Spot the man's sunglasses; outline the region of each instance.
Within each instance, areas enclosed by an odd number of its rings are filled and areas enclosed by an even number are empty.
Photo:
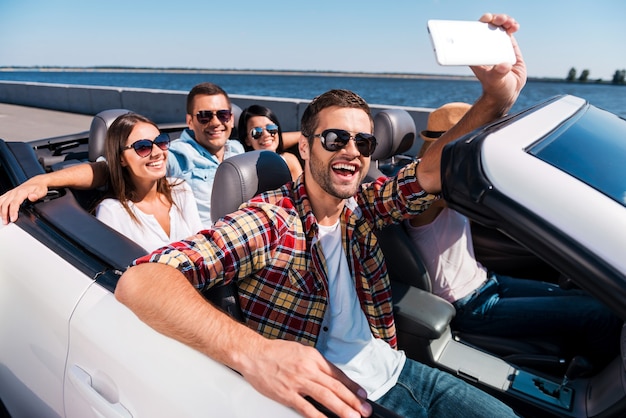
[[[208,124],[212,120],[214,116],[222,123],[226,123],[230,120],[232,115],[232,111],[227,109],[222,110],[218,110],[214,112],[209,110],[202,110],[197,113],[196,116],[198,122],[203,125]]]
[[[122,148],[122,151],[129,149],[134,149],[137,155],[143,158],[149,156],[152,152],[153,146],[156,145],[160,149],[164,151],[168,150],[170,146],[170,136],[166,133],[162,133],[153,140],[143,139],[136,141],[130,145]]]
[[[264,127],[259,126],[257,127],[253,127],[250,131],[250,135],[254,140],[258,140],[263,135],[263,131],[266,130],[271,136],[275,136],[278,132],[278,126],[274,124],[268,124]]]
[[[320,137],[322,146],[328,151],[335,152],[345,147],[348,143],[350,139],[354,139],[357,148],[361,155],[368,158],[375,150],[377,143],[376,139],[373,134],[363,133],[357,133],[356,135],[352,136],[350,132],[339,129],[328,129],[319,134],[313,135],[313,137]]]

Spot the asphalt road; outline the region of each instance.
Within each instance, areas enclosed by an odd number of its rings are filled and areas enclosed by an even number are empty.
[[[88,131],[90,127],[92,116],[14,105],[0,103],[0,139],[7,141],[28,141]]]

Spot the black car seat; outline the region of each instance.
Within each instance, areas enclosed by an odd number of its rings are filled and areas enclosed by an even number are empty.
[[[549,341],[549,339],[519,339],[464,333],[454,331],[453,334],[456,339],[496,355],[519,366],[538,367],[560,374],[565,364],[564,354],[557,341]],[[394,300],[399,293],[397,289],[404,289],[408,286],[431,292],[431,283],[429,275],[419,253],[402,224],[392,224],[375,233],[385,257],[388,270],[394,291]],[[415,137],[415,127],[411,118],[406,111],[394,109],[380,112],[375,119],[375,135],[378,141],[378,148],[371,158],[379,158],[378,163],[367,173],[371,181],[381,175],[395,175],[399,169],[408,162],[407,157],[389,165],[380,162],[389,159],[410,148]],[[401,345],[403,332],[402,327],[398,323],[398,336]]]
[[[214,181],[211,203],[211,218],[214,223],[225,215],[237,210],[240,205],[260,193],[278,188],[292,179],[285,160],[277,153],[270,151],[264,151],[254,150],[225,159],[218,167]]]
[[[381,111],[374,116],[374,134],[377,139],[378,145],[372,156],[372,160],[368,174],[365,181],[372,181],[381,176],[394,176],[400,168],[413,159],[401,154],[411,148],[416,137],[416,126],[410,114],[405,109],[386,109]],[[388,271],[392,280],[422,289],[431,292],[430,280],[425,268],[408,235],[404,230],[401,224],[392,224],[377,232],[376,234],[385,256]]]
[[[106,136],[107,131],[109,127],[117,117],[130,112],[130,110],[124,109],[109,109],[100,112],[94,116],[91,122],[88,139],[88,162],[96,162],[104,159]],[[94,210],[96,204],[100,199],[103,193],[103,188],[91,189],[84,190],[72,189],[72,192],[79,203],[83,208],[90,212]],[[85,162],[86,161],[68,161],[64,161],[63,167],[55,167],[54,170],[67,167],[74,164]]]
[[[218,167],[215,175],[211,200],[211,218],[214,223],[224,216],[237,210],[240,205],[260,193],[278,188],[291,180],[291,175],[285,160],[275,152],[263,150],[253,150],[225,159]],[[238,320],[243,322],[243,316],[239,304],[236,285],[232,281],[230,285],[213,287],[203,294],[206,298]]]
[[[408,150],[412,145],[416,137],[416,127],[414,121],[409,113],[403,109],[385,109],[374,115],[374,135],[377,139],[377,146],[371,157],[371,162],[369,170],[364,180],[367,182],[372,181],[381,176],[389,176],[393,175],[404,165],[413,159],[401,154]]]
[[[116,118],[132,111],[125,109],[108,109],[100,112],[94,116],[91,123],[89,132],[88,153],[88,160],[91,162],[95,162],[104,157],[105,151],[105,145],[107,130]]]
[[[233,120],[234,126],[231,132],[230,139],[238,139],[238,125],[239,119],[242,113],[242,108],[236,104],[231,102],[232,111],[234,120],[234,122]]]

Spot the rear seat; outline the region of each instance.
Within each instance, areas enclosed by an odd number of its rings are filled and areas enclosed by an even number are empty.
[[[381,176],[392,176],[396,174],[398,170],[413,159],[401,154],[410,149],[416,137],[416,126],[410,114],[405,109],[385,109],[374,115],[374,134],[377,139],[378,144],[371,158],[370,168],[364,181],[372,181]]]
[[[86,162],[94,162],[104,159],[104,153],[107,129],[117,117],[130,112],[130,110],[124,109],[110,109],[101,112],[95,115],[90,126],[88,141],[88,157],[87,161],[83,160],[69,159],[53,165],[51,170],[56,171],[74,165]],[[102,189],[92,189],[86,190],[70,189],[81,206],[86,210],[91,212],[95,209],[95,205],[101,198],[103,191]]]

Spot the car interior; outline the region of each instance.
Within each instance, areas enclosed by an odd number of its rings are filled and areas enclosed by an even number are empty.
[[[559,416],[561,411],[574,409],[574,390],[561,384],[565,376],[570,382],[590,370],[581,357],[567,358],[559,342],[542,339],[518,339],[459,333],[449,327],[455,311],[451,304],[431,293],[430,279],[421,259],[402,225],[391,225],[376,234],[385,256],[393,288],[394,308],[400,348],[406,351],[408,356],[452,373],[526,411],[531,410],[533,415]],[[232,157],[219,166],[216,178],[212,217],[214,221],[235,209],[252,196],[289,180],[289,174],[281,160],[274,153],[254,152]],[[391,159],[402,149],[409,149],[415,135],[415,127],[409,115],[394,109],[381,112],[375,116],[375,135],[379,142],[368,176],[370,180],[396,171],[411,160],[407,158]],[[504,249],[532,261],[537,269],[546,269],[546,265],[512,240],[487,229],[484,241],[492,245],[504,242]],[[236,317],[241,318],[236,297],[236,290],[233,285],[230,290],[211,289],[206,296]],[[529,408],[520,405],[530,402],[539,406]],[[268,189],[262,187],[261,181],[267,182]],[[263,173],[263,180],[258,178],[258,173]],[[500,253],[494,251],[495,256],[502,257]]]
[[[451,304],[431,293],[430,280],[421,258],[402,225],[391,225],[376,233],[385,257],[392,284],[395,314],[399,345],[410,357],[458,376],[532,416],[575,416],[590,407],[585,405],[586,381],[577,383],[577,377],[587,371],[577,358],[566,358],[557,341],[503,338],[459,333],[449,327],[456,311]],[[64,190],[51,190],[44,203],[30,206],[39,216],[52,220],[57,229],[108,266],[114,274],[103,283],[113,292],[115,285],[115,277],[133,259],[145,254],[144,250],[97,220],[89,214],[102,190],[85,191],[73,190],[69,193]],[[290,180],[289,170],[280,155],[267,151],[251,151],[225,160],[217,169],[212,204],[212,217],[215,221],[258,193],[276,188]],[[19,163],[15,173],[24,173],[19,182],[48,170],[55,170],[84,161],[96,161],[102,156],[106,130],[116,117],[129,111],[124,109],[110,109],[95,116],[88,134],[58,145],[51,139],[28,144],[0,142],[0,147],[10,147],[13,154],[24,156],[15,161],[0,161],[8,167]],[[365,181],[394,174],[413,158],[401,154],[409,149],[416,137],[416,127],[410,115],[403,109],[387,109],[374,115],[374,134],[379,142]],[[494,230],[476,224],[475,242],[477,257],[484,250],[486,266],[490,261],[506,263],[503,254],[518,255],[519,266],[529,267],[529,263],[549,275],[555,272],[528,250]],[[205,296],[235,317],[241,319],[235,286],[210,289]],[[186,124],[159,125],[162,131],[170,133],[172,139],[178,138]],[[560,385],[565,376],[571,383],[566,386]],[[233,104],[236,117],[242,110]],[[80,222],[81,228],[75,228],[76,222]]]

